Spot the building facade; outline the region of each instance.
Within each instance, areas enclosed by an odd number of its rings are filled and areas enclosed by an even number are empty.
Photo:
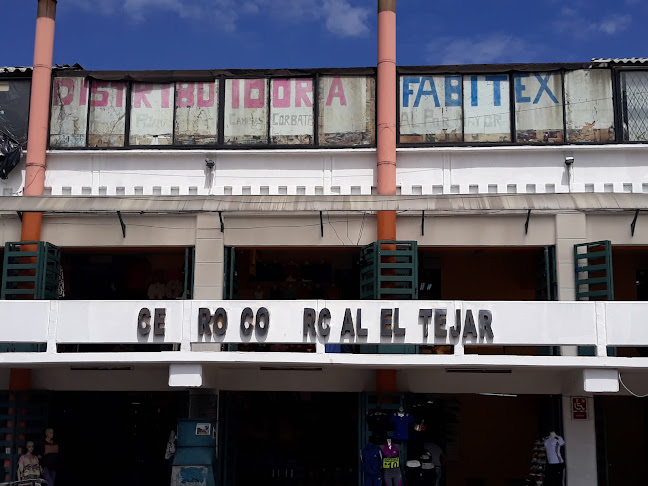
[[[62,443],[60,481],[74,485],[112,462],[117,442],[122,461],[98,481],[145,484],[169,480],[163,451],[170,431],[186,417],[212,424],[217,454],[213,471],[216,484],[359,484],[359,449],[381,434],[375,418],[402,410],[413,418],[402,446],[402,460],[418,458],[424,445],[433,441],[445,451],[441,483],[454,486],[541,484],[543,442],[552,431],[565,438],[566,479],[571,486],[645,484],[648,414],[646,392],[648,335],[645,324],[648,293],[648,224],[642,211],[648,206],[648,97],[648,69],[642,60],[600,60],[579,64],[398,67],[396,195],[376,194],[376,69],[150,72],[91,72],[70,68],[53,71],[44,196],[21,197],[28,184],[24,158],[0,179],[0,234],[3,279],[0,306],[0,382],[5,391],[5,470],[10,477],[20,448],[50,423]],[[0,71],[0,133],[7,141],[1,165],[26,141],[30,69]],[[37,250],[21,241],[21,217],[28,212],[43,212],[42,241]],[[378,211],[396,211],[396,240],[376,241]],[[76,462],[90,446],[98,462]]]

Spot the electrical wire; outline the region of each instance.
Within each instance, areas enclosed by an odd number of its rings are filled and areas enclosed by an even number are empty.
[[[643,398],[648,397],[648,394],[640,395],[637,394],[632,391],[627,387],[623,381],[620,371],[619,373],[619,381],[623,387],[627,391],[633,396],[637,398]]]

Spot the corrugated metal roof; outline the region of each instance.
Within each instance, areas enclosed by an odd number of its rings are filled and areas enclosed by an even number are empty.
[[[604,64],[648,64],[648,58],[638,58],[635,57],[631,58],[595,58],[590,61],[593,63]]]
[[[25,67],[20,66],[16,67],[0,67],[0,74],[11,73],[9,74],[22,73],[27,73],[31,74],[32,70],[33,70],[32,67]]]
[[[167,196],[87,196],[0,197],[0,212],[84,213],[114,213],[118,211],[126,213],[144,212],[153,213],[244,212],[364,211],[392,210],[399,211],[425,211],[428,215],[484,214],[488,213],[511,214],[521,213],[530,210],[550,214],[575,211],[582,212],[630,211],[638,209],[648,210],[648,194],[582,193],[576,194],[455,195],[427,196],[396,195],[392,196]]]

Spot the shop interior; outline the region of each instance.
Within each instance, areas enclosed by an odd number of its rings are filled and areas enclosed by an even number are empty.
[[[595,396],[595,418],[596,422],[598,486],[611,486],[648,485],[648,401],[644,398],[638,398],[630,396]]]
[[[229,392],[221,393],[226,419],[222,433],[223,485],[275,484],[283,486],[358,485],[363,478],[363,460],[369,462],[370,455],[364,452],[370,443],[394,452],[399,461],[396,467],[409,486],[435,483],[417,482],[423,478],[430,480],[430,464],[439,461],[439,485],[448,486],[521,486],[541,474],[538,466],[544,459],[544,440],[552,430],[561,435],[560,397],[533,395],[451,395],[423,394],[387,395],[342,393]],[[403,416],[405,428],[399,428],[392,416]],[[379,474],[385,474],[381,464]],[[387,447],[387,438],[393,444]]]
[[[123,300],[174,299],[191,298],[189,284],[185,290],[185,279],[190,284],[193,260],[187,261],[191,248],[177,247],[113,249],[109,248],[65,248],[62,252],[63,285],[64,293],[60,298],[72,300]]]
[[[53,392],[49,422],[54,431],[54,436],[59,445],[59,455],[57,467],[57,484],[68,486],[80,486],[90,484],[101,486],[112,486],[116,484],[127,486],[158,485],[169,484],[169,467],[164,457],[170,431],[176,429],[177,417],[187,417],[188,394],[181,392]],[[42,440],[39,436],[32,440]]]
[[[505,248],[501,247],[419,247],[419,298],[429,300],[543,300],[539,292],[546,284],[538,273],[544,272],[544,247]],[[234,299],[359,299],[360,248],[356,247],[350,248],[236,248],[236,291]]]
[[[339,486],[357,486],[358,428],[358,393],[272,392],[221,392],[221,401],[226,420],[222,422],[222,470],[224,486],[247,486],[257,484],[308,486],[332,485]]]

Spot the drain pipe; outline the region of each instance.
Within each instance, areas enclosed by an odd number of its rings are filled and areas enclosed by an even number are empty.
[[[397,81],[396,70],[396,0],[378,0],[377,65],[377,189],[378,195],[396,195],[396,106]],[[396,211],[377,211],[377,240],[396,240]],[[380,393],[394,393],[398,391],[396,370],[376,370],[376,391]]]
[[[45,178],[49,111],[53,55],[55,19],[57,0],[38,0],[32,80],[29,120],[29,126],[27,147],[25,180],[23,192],[23,196],[39,196],[43,194]],[[41,235],[42,213],[24,213],[21,232],[21,241],[40,241]]]
[[[43,194],[45,177],[49,110],[53,54],[55,19],[57,0],[38,0],[30,105],[25,180],[23,192],[23,196],[39,196]],[[22,219],[21,241],[40,241],[41,237],[42,213],[25,212]],[[9,389],[13,391],[23,391],[31,388],[31,369],[25,368],[15,368],[10,371]]]

